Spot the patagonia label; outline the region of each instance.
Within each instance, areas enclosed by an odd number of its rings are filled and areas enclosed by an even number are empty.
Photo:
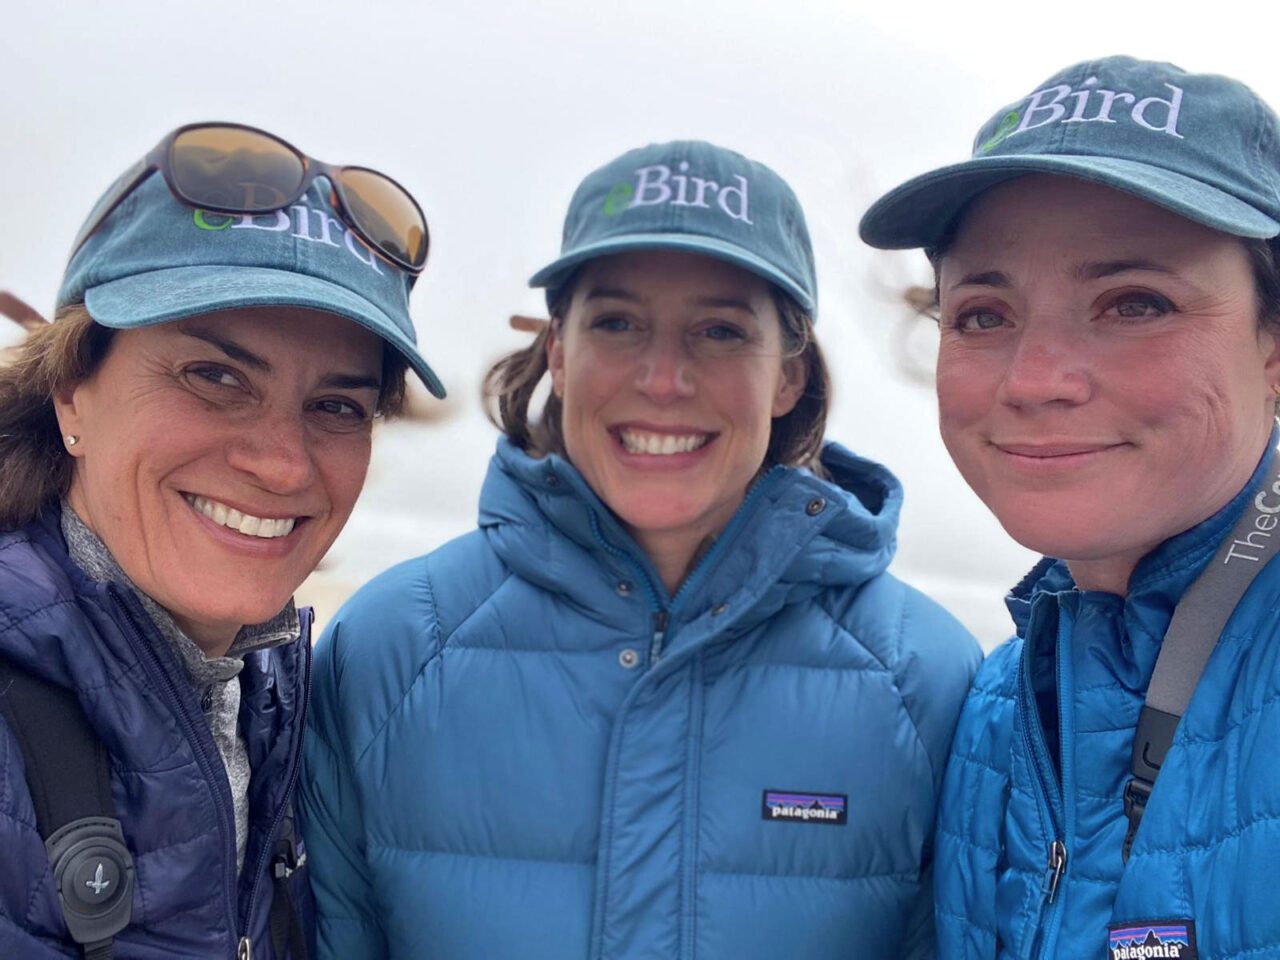
[[[764,790],[761,815],[764,820],[838,825],[847,823],[847,795],[784,790]]]
[[[1177,958],[1181,960],[1197,960],[1198,952],[1196,947],[1194,922],[1187,919],[1176,919],[1114,925],[1109,927],[1109,960],[1146,960],[1150,958]]]

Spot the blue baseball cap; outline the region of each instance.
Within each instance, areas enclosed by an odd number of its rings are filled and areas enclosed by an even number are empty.
[[[1189,73],[1171,64],[1116,56],[1076,64],[1054,75],[1029,94],[997,112],[978,132],[970,159],[911,179],[873,203],[858,227],[865,243],[887,249],[937,246],[964,207],[980,193],[997,184],[1030,173],[1056,174],[1095,182],[1138,197],[1201,224],[1242,238],[1269,238],[1280,234],[1280,124],[1275,113],[1244,84],[1224,76]]]
[[[574,192],[565,221],[560,257],[531,277],[530,286],[556,289],[585,261],[602,256],[636,250],[666,248],[698,253],[737,265],[777,285],[812,315],[816,313],[817,295],[813,254],[802,208],[791,188],[772,169],[730,150],[700,141],[679,141],[645,146],[626,153],[588,175]]]
[[[295,204],[274,213],[253,215],[217,214],[188,207],[173,197],[161,175],[152,174],[126,197],[76,251],[67,267],[57,299],[58,308],[82,301],[95,322],[116,329],[133,329],[227,309],[280,306],[305,307],[346,318],[375,333],[399,352],[435,397],[445,397],[445,388],[417,349],[415,329],[408,310],[408,296],[415,277],[373,253],[345,224],[329,202],[327,181],[319,177]],[[129,170],[116,183],[137,177],[138,169]],[[115,184],[104,195],[104,200],[116,194]]]

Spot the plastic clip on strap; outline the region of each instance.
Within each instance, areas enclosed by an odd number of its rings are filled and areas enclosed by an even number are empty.
[[[271,866],[274,890],[269,919],[270,934],[275,955],[279,959],[287,956],[292,960],[306,960],[307,954],[302,925],[289,892],[289,878],[306,864],[306,853],[297,842],[293,813],[286,815]]]
[[[1280,453],[1273,452],[1261,483],[1250,498],[1240,519],[1216,552],[1211,562],[1178,603],[1160,650],[1135,735],[1131,763],[1132,778],[1124,790],[1124,811],[1129,823],[1122,850],[1122,858],[1127,861],[1157,777],[1171,746],[1176,730],[1221,633],[1241,598],[1262,568],[1280,549]]]
[[[45,842],[68,931],[88,960],[110,960],[113,938],[130,923],[135,869],[118,820],[114,817],[107,753],[72,692],[21,670],[0,658],[0,708],[22,749],[27,781],[35,810],[37,827]]]

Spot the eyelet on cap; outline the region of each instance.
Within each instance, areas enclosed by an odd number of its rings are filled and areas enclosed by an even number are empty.
[[[559,483],[559,479],[554,472],[548,471],[544,478],[545,482],[548,487],[556,487]]]
[[[618,660],[621,666],[627,669],[632,669],[636,667],[639,661],[637,652],[631,648],[625,648],[618,654]]]
[[[826,505],[825,499],[821,498],[813,498],[806,506],[806,513],[810,516],[816,516],[824,510]]]
[[[621,596],[630,596],[633,589],[631,582],[625,580],[621,580],[616,585],[616,592]]]

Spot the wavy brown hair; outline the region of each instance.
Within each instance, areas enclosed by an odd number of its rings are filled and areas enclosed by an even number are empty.
[[[54,410],[54,396],[93,375],[107,354],[114,331],[94,321],[83,304],[76,303],[62,309],[53,323],[34,329],[16,349],[12,361],[0,365],[0,530],[11,530],[36,518],[49,504],[64,497],[70,488],[74,460],[66,451]],[[404,405],[407,364],[398,352],[388,347],[383,352],[382,386],[378,402],[378,415],[395,416]]]
[[[488,418],[519,448],[538,458],[551,453],[566,457],[561,421],[562,403],[552,391],[536,419],[530,420],[530,404],[547,371],[547,344],[552,328],[561,324],[571,301],[576,278],[572,277],[548,297],[552,324],[540,332],[531,345],[502,357],[485,375],[483,390]],[[831,396],[831,378],[821,349],[816,339],[812,317],[794,299],[774,286],[770,289],[779,314],[785,357],[797,357],[803,362],[804,390],[792,411],[773,420],[769,443],[763,466],[783,465],[808,468],[819,476],[827,476],[820,460]]]

